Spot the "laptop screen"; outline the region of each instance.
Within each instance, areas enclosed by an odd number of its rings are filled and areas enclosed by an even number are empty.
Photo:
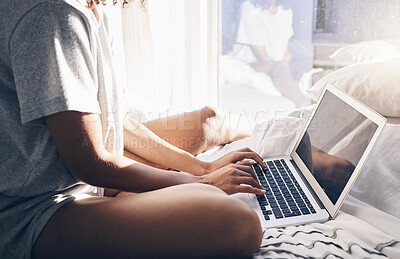
[[[334,205],[337,201],[350,178],[378,127],[378,125],[373,122],[346,103],[335,95],[327,90],[296,150],[296,152]]]

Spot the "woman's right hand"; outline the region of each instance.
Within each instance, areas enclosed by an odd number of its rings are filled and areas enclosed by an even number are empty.
[[[212,162],[208,162],[207,170],[207,174],[217,170],[218,169],[230,164],[235,163],[250,165],[252,163],[245,162],[243,161],[252,160],[260,164],[261,165],[263,165],[263,161],[262,157],[249,148],[243,148],[228,153]]]
[[[265,189],[258,183],[256,176],[251,167],[248,161],[243,161],[236,164],[230,164],[222,167],[218,169],[213,172],[203,176],[201,182],[212,185],[219,188],[224,191],[228,194],[242,193],[263,194],[265,193]]]

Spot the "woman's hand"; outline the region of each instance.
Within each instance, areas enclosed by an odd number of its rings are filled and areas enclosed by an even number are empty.
[[[230,164],[223,167],[209,174],[202,176],[201,183],[209,184],[219,188],[229,194],[240,193],[238,192],[257,194],[264,194],[265,190],[258,182],[255,174],[250,166],[248,161],[244,160],[236,164]]]
[[[256,153],[249,148],[245,148],[234,151],[233,151],[214,161],[208,163],[208,168],[207,173],[210,173],[219,169],[227,165],[234,163],[236,163],[245,159],[249,159],[253,160],[258,163],[263,167],[264,166],[263,159]]]

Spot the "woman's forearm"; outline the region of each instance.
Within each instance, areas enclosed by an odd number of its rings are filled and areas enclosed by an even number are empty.
[[[158,164],[167,168],[188,172],[197,175],[202,175],[208,172],[208,164],[197,159],[193,155],[170,144],[162,139],[142,124],[128,118],[125,123],[124,132],[124,141],[125,149],[132,153],[145,159],[153,163]]]
[[[251,184],[258,190],[246,190],[249,191],[260,192],[259,186],[254,182],[249,182],[252,176],[250,167],[241,165],[231,164],[223,167],[210,174],[203,176],[196,176],[189,173],[168,171],[148,166],[132,160],[122,155],[109,152],[102,143],[102,129],[98,114],[86,114],[74,111],[67,111],[50,115],[44,118],[58,152],[65,165],[73,177],[78,180],[92,185],[116,190],[120,190],[130,192],[143,192],[180,184],[201,182],[215,185],[230,193],[241,191],[245,191],[241,183]],[[232,154],[228,162],[236,162],[245,158],[253,158],[255,154],[252,152],[240,152]],[[157,156],[163,155],[163,152],[159,152]],[[178,167],[182,161],[178,161]],[[166,154],[168,159],[172,159]]]
[[[76,173],[82,177],[78,179],[91,185],[130,192],[141,192],[154,190],[175,185],[189,183],[197,183],[201,181],[201,177],[182,172],[167,171],[148,166],[134,161],[128,158],[116,154],[108,153],[99,159],[88,164],[83,168],[80,169],[82,173]]]

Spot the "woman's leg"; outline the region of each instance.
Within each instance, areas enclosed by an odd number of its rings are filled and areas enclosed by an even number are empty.
[[[225,120],[226,115],[221,111],[212,107],[204,107],[204,108],[190,112],[161,118],[143,123],[143,124],[160,137],[171,144],[179,148],[196,155],[209,149],[216,146],[232,142],[249,136],[249,132],[240,132],[235,130],[231,130]]]
[[[226,256],[241,257],[248,256],[257,251],[261,241],[262,233],[258,217],[253,210],[240,201],[211,186],[199,184],[185,184],[150,192],[114,198],[106,198],[100,197],[84,199],[70,203],[61,208],[51,219],[40,236],[33,250],[33,256],[37,258],[135,258],[158,257],[184,258],[207,257],[222,257]]]
[[[296,107],[302,107],[309,104],[309,100],[301,91],[299,86],[299,82],[296,81],[293,76],[289,61],[280,61],[277,66],[271,75],[271,77],[276,87],[282,94],[284,96],[288,98],[293,101],[296,105]]]

